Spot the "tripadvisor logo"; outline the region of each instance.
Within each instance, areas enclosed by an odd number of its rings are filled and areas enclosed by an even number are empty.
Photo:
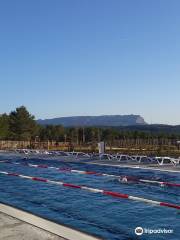
[[[136,227],[135,230],[135,234],[139,236],[143,234],[172,234],[174,232],[173,229],[167,229],[163,228],[162,230],[162,228],[154,229],[144,228],[144,229],[141,227]]]
[[[135,234],[140,236],[141,235],[143,234],[143,228],[141,227],[136,227],[135,230]]]

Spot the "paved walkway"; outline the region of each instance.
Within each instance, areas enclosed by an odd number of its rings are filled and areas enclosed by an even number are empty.
[[[30,213],[2,203],[0,203],[0,240],[66,240],[100,240],[99,238],[92,236],[80,231],[71,228],[64,225],[58,224],[54,222],[35,215]]]
[[[46,231],[31,225],[22,221],[9,216],[3,213],[0,213],[0,240],[64,240],[64,238],[59,237],[50,233]]]

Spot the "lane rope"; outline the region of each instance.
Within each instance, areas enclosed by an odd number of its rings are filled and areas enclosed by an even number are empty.
[[[4,175],[17,177],[21,178],[28,179],[35,181],[57,185],[59,185],[65,187],[71,188],[84,190],[95,193],[100,193],[109,196],[117,198],[127,199],[135,201],[142,202],[154,205],[168,207],[168,208],[172,208],[180,210],[180,205],[178,205],[166,202],[161,202],[141,197],[132,196],[127,194],[116,192],[110,191],[94,188],[89,187],[85,186],[77,185],[60,181],[56,181],[43,178],[24,175],[19,174],[10,172],[0,171],[0,174]]]
[[[169,182],[161,181],[146,179],[142,179],[135,176],[130,176],[116,175],[103,173],[99,173],[94,171],[84,171],[67,168],[61,168],[50,166],[43,164],[39,164],[41,165],[26,163],[22,163],[7,161],[0,161],[0,163],[8,163],[10,164],[21,165],[36,168],[40,168],[53,169],[64,172],[76,173],[81,174],[86,174],[90,175],[103,176],[116,178],[122,182],[137,182],[151,184],[157,184],[161,186],[162,187],[166,186],[171,187],[180,187],[180,184],[178,183]]]

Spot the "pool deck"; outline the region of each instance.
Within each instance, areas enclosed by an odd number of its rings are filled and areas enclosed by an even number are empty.
[[[22,221],[12,217],[0,212],[0,240],[43,240],[65,240],[64,238],[60,237],[48,232],[36,227],[26,223]]]
[[[44,160],[56,160],[62,162],[76,163],[74,162],[80,163],[97,165],[112,166],[120,168],[140,169],[141,169],[153,171],[156,171],[180,173],[180,164],[176,165],[178,166],[168,165],[162,165],[162,166],[155,164],[139,164],[131,162],[127,163],[123,162],[120,162],[116,160],[111,160],[89,159],[75,159],[58,156],[54,157],[51,156],[51,157],[46,156],[46,158],[42,158],[42,156],[30,155],[24,155],[24,158],[28,160],[34,159],[36,157],[37,159]],[[12,156],[22,156],[18,154],[11,153]],[[3,151],[1,151],[4,153],[7,153]],[[7,152],[8,154],[10,153],[8,152]]]
[[[57,240],[100,240],[100,238],[95,237],[82,232],[63,225],[58,224],[47,219],[45,219],[35,215],[2,203],[0,203],[0,240]]]
[[[83,163],[90,164],[98,165],[103,166],[112,166],[120,168],[140,169],[145,170],[156,171],[180,173],[180,166],[176,166],[166,165],[162,166],[150,164],[141,164],[125,163],[121,163],[117,161],[109,160],[95,160],[86,162]]]

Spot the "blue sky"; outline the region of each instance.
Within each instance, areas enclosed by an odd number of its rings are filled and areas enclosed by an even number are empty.
[[[180,0],[153,0],[149,1],[139,0],[15,0],[0,1],[0,81],[1,85],[0,104],[0,112],[8,112],[21,105],[25,105],[37,118],[47,118],[63,116],[80,115],[126,114],[141,114],[148,123],[157,123],[180,124],[180,16],[179,12],[180,6]]]

